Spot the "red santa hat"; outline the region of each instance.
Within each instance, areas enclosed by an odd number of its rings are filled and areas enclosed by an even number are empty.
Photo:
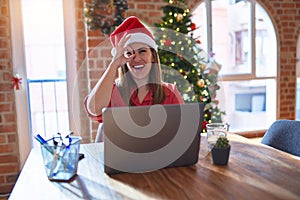
[[[125,46],[135,42],[143,43],[149,45],[149,46],[157,51],[157,48],[155,40],[152,34],[143,24],[137,17],[133,16],[127,18],[112,32],[110,36],[110,40],[113,46],[113,48],[111,52],[114,57],[115,53],[115,39],[117,38],[119,42],[125,34],[131,34],[131,36],[129,39],[125,44]]]

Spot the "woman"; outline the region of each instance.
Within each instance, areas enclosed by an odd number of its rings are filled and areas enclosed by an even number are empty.
[[[102,109],[106,107],[131,106],[138,106],[158,104],[182,104],[184,102],[175,84],[166,83],[162,81],[161,68],[155,41],[151,32],[142,24],[138,18],[132,16],[127,18],[121,25],[116,28],[114,32],[110,35],[110,39],[113,46],[112,53],[113,57],[108,67],[89,95],[86,97],[85,104],[86,111],[91,118],[95,119],[99,122],[102,122]],[[116,74],[118,74],[118,78],[116,80]]]

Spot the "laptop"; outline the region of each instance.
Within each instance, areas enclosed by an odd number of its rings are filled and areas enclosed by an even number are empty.
[[[198,156],[200,148],[200,143],[202,127],[204,103],[188,103],[186,104],[156,105],[149,106],[127,107],[117,107],[107,108],[103,110],[104,146],[104,171],[108,174],[114,174],[127,172],[130,173],[140,173],[157,170],[164,168],[172,167],[187,166],[192,165],[198,162]]]

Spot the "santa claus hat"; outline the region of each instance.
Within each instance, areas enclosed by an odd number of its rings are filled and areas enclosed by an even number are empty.
[[[110,38],[113,48],[111,52],[114,57],[115,53],[115,39],[117,38],[119,42],[125,34],[131,34],[131,36],[124,46],[126,46],[132,43],[137,42],[146,44],[157,51],[157,48],[155,40],[152,34],[143,24],[137,17],[133,16],[127,18],[111,33]]]

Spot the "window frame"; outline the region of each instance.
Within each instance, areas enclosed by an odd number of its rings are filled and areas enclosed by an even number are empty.
[[[79,100],[79,91],[77,88],[77,73],[76,64],[76,47],[75,49],[76,41],[76,19],[75,10],[76,2],[72,0],[62,0],[63,8],[65,42],[66,62],[68,107],[70,130],[81,130],[81,121],[76,120],[76,114],[81,110],[82,106]],[[31,132],[28,93],[27,81],[24,81],[23,80],[22,89],[15,93],[17,124],[18,140],[23,142],[19,142],[20,167],[22,168],[33,146],[33,136]],[[22,10],[21,0],[9,0],[10,10],[11,15],[10,16],[11,31],[12,61],[14,68],[13,73],[18,74],[25,80],[27,79],[27,76],[25,60],[25,54],[24,50],[25,46],[24,42],[22,16],[21,14]]]
[[[255,37],[256,37],[255,30],[256,25],[255,20],[256,10],[255,12],[256,1],[248,0],[250,4],[251,8],[250,13],[250,25],[249,29],[251,37],[251,41],[250,45],[251,51],[250,50],[251,56],[250,54],[251,60],[251,73],[246,73],[226,75],[220,75],[220,80],[225,81],[234,81],[251,80],[272,79],[276,79],[277,76],[265,76],[257,77],[256,74],[256,61],[255,63],[256,58]],[[212,32],[212,25],[213,27],[212,20],[212,9],[211,0],[204,0],[203,3],[205,3],[206,7],[207,30],[207,48],[209,52],[215,52],[213,51]]]
[[[219,75],[219,81],[229,82],[232,81],[247,81],[254,80],[252,81],[259,80],[274,80],[276,83],[276,88],[275,90],[278,94],[278,88],[277,84],[278,80],[278,60],[279,58],[277,50],[276,64],[275,68],[276,66],[277,71],[275,75],[271,76],[270,75],[258,76],[256,74],[256,43],[255,45],[256,39],[256,23],[255,19],[256,13],[256,9],[257,2],[254,0],[247,0],[250,4],[250,25],[249,29],[251,38],[250,47],[251,71],[250,73],[230,74],[223,75]],[[203,0],[202,3],[205,3],[206,21],[207,30],[206,35],[207,33],[207,48],[208,52],[213,52],[213,42],[212,37],[213,33],[212,14],[212,7],[211,0]],[[262,136],[265,132],[267,128],[265,129],[251,129],[243,131],[239,131],[239,134],[243,135],[247,137],[253,137]],[[276,30],[275,29],[276,44],[278,48],[278,42]],[[278,114],[278,108],[275,108],[276,118]],[[276,102],[278,102],[278,97],[275,93],[276,97]],[[267,16],[271,19],[269,15]],[[263,5],[258,4],[261,6]]]

